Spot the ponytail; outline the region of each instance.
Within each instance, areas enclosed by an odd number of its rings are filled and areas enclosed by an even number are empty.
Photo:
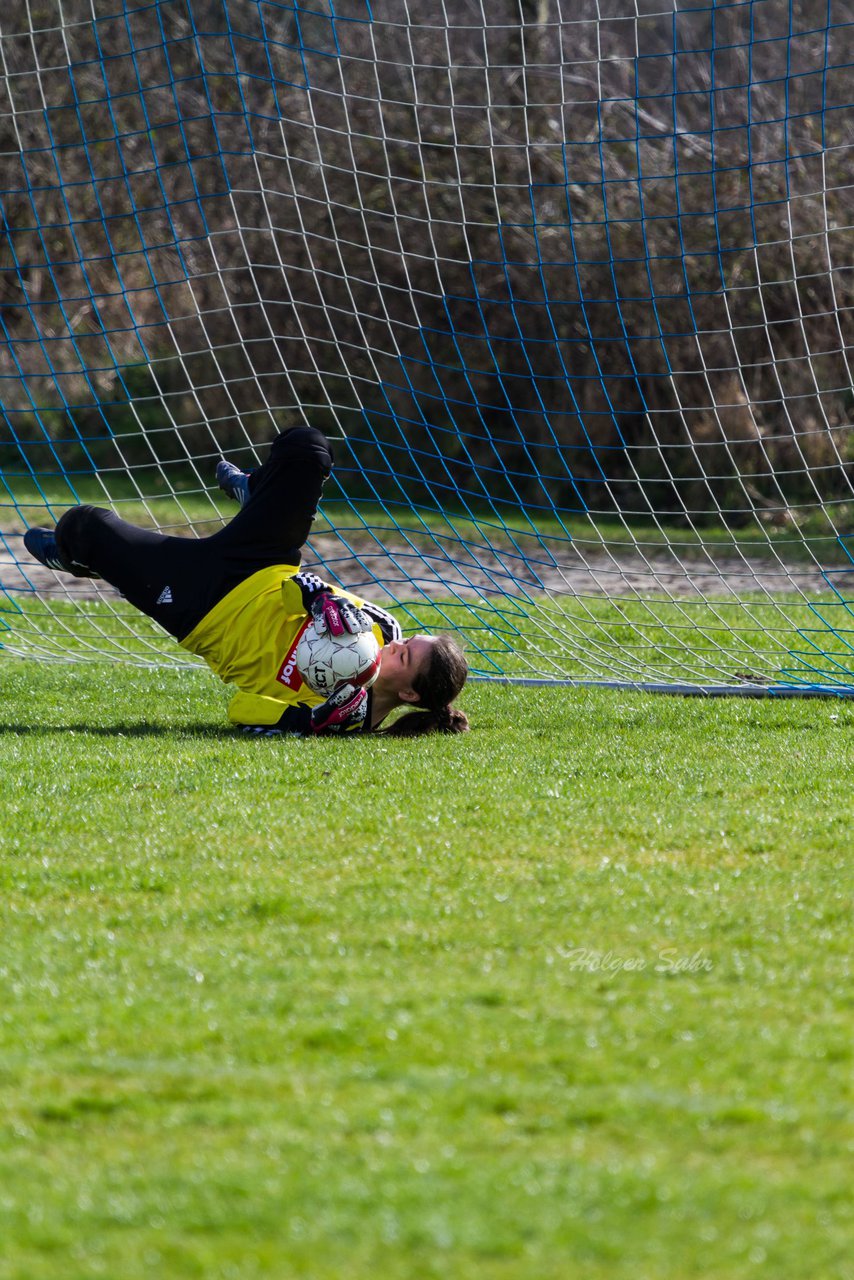
[[[387,729],[383,731],[388,735],[405,737],[431,733],[461,733],[469,731],[470,725],[467,716],[459,709],[449,705],[438,710],[412,711],[401,716]]]
[[[465,683],[468,672],[468,663],[459,645],[449,635],[440,635],[433,644],[430,664],[426,672],[413,679],[413,689],[418,694],[421,710],[413,710],[400,717],[384,732],[390,736],[412,736],[431,733],[464,733],[470,728],[466,714],[451,705]]]

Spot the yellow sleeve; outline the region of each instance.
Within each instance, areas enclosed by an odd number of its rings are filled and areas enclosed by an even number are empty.
[[[273,726],[278,724],[288,707],[288,703],[276,698],[241,691],[237,693],[230,703],[228,709],[228,717],[231,723],[258,726],[258,725]],[[315,702],[320,701],[316,698],[311,699]]]

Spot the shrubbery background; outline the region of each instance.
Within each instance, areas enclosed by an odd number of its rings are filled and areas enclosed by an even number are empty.
[[[844,334],[851,306],[849,69],[842,45],[854,8],[849,0],[828,8],[770,0],[629,18],[580,0],[570,23],[557,0],[496,0],[420,6],[416,28],[404,0],[345,3],[330,10],[194,0],[93,19],[88,3],[48,2],[3,18],[0,103],[4,230],[0,240],[0,364],[7,410],[0,438],[0,465],[39,471],[157,465],[168,473],[207,453],[242,447],[303,414],[337,436],[343,427],[363,490],[444,504],[453,497],[564,510],[653,512],[786,522],[852,496],[851,379]]]

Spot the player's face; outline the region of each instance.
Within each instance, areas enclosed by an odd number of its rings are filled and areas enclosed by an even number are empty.
[[[419,676],[425,674],[429,667],[434,639],[423,635],[418,635],[403,641],[392,641],[383,647],[381,669],[383,682],[396,691],[411,690],[413,680]]]

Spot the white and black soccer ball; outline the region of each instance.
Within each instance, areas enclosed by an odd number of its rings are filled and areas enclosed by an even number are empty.
[[[303,632],[296,649],[296,665],[305,683],[318,695],[327,697],[343,684],[351,684],[357,687],[369,687],[377,678],[380,668],[380,647],[372,632],[353,634],[346,632],[338,637],[328,633],[320,635],[311,621]]]

